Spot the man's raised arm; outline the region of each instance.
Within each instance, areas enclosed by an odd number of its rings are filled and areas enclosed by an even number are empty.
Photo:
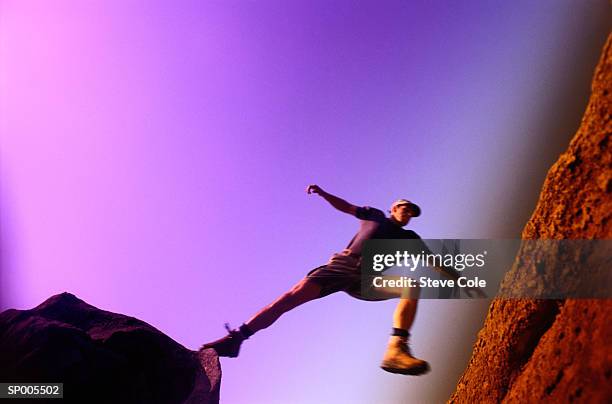
[[[335,208],[343,212],[348,214],[355,215],[357,210],[357,206],[353,205],[346,201],[333,195],[328,193],[317,185],[313,184],[308,186],[306,190],[308,194],[312,194],[312,193],[320,195],[322,197]]]

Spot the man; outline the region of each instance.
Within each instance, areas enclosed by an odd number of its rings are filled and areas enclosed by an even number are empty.
[[[231,330],[227,324],[228,335],[216,341],[202,345],[201,349],[213,348],[219,356],[237,357],[243,341],[258,331],[271,325],[283,314],[304,303],[342,290],[355,298],[366,300],[382,300],[400,295],[394,291],[390,291],[389,296],[374,298],[362,296],[361,289],[360,260],[363,242],[368,239],[421,239],[414,231],[403,229],[409,222],[412,217],[418,217],[422,211],[417,205],[405,199],[399,199],[392,204],[389,219],[382,211],[369,207],[358,207],[325,191],[317,185],[309,185],[306,190],[308,194],[318,194],[338,210],[361,219],[360,229],[343,252],[334,254],[327,264],[312,270],[290,290],[262,309],[237,329]],[[392,332],[380,367],[389,372],[410,375],[421,375],[429,370],[428,362],[413,357],[408,345],[409,331],[415,317],[418,299],[418,288],[411,288],[407,294],[402,294],[394,313]],[[458,279],[458,273],[451,268],[437,268],[453,279]],[[471,295],[472,291],[480,292],[474,289],[466,291]]]

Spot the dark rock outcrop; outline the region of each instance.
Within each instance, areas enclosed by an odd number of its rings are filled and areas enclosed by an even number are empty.
[[[612,326],[608,317],[612,310],[612,300],[567,299],[560,300],[497,299],[492,302],[483,328],[480,332],[469,364],[450,400],[455,403],[492,402],[612,402],[612,352],[608,345],[612,337]],[[592,94],[580,127],[567,149],[548,172],[536,209],[523,231],[522,239],[612,239],[612,197],[612,154],[610,146],[610,137],[612,133],[612,36],[609,36],[596,71],[592,86]],[[534,277],[533,268],[520,263],[514,265],[505,280],[502,289]],[[540,279],[558,275],[543,273]]]
[[[0,380],[4,382],[64,382],[64,402],[97,403],[218,403],[221,373],[218,357],[212,349],[199,354],[189,350],[148,324],[135,318],[98,309],[86,303],[69,293],[63,293],[52,297],[32,310],[7,310],[0,314]]]

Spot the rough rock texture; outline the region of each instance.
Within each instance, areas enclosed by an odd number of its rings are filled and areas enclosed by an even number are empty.
[[[565,300],[496,299],[492,302],[483,328],[480,332],[469,364],[450,400],[457,403],[490,402],[612,402],[612,352],[608,345],[612,339],[612,325],[607,317],[612,311],[612,300],[569,299]],[[522,239],[612,239],[612,226],[610,222],[612,211],[612,154],[609,143],[612,129],[612,36],[609,36],[593,80],[591,97],[580,127],[568,148],[548,172],[536,209],[523,231]],[[533,276],[533,268],[519,263],[514,265],[506,279],[513,282]]]
[[[199,354],[185,348],[147,323],[134,318],[98,309],[86,303],[69,293],[63,293],[52,297],[32,310],[7,310],[0,314],[0,381],[5,382],[64,382],[64,402],[87,403],[97,402],[104,403],[118,402],[126,403],[218,403],[221,373],[218,357],[213,350],[207,350]]]

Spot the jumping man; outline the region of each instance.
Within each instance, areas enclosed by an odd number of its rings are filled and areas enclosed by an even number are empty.
[[[356,217],[361,220],[360,229],[343,252],[334,254],[326,264],[314,269],[288,291],[262,309],[237,329],[232,330],[227,324],[228,335],[218,340],[203,345],[200,349],[213,348],[219,356],[230,357],[237,357],[243,341],[259,331],[270,326],[283,314],[309,301],[323,297],[336,292],[343,291],[353,297],[364,300],[383,300],[393,297],[398,297],[398,293],[392,293],[387,297],[381,296],[374,298],[363,296],[361,292],[361,252],[364,241],[370,239],[421,239],[414,231],[403,229],[409,222],[412,217],[418,217],[422,211],[417,205],[405,199],[400,199],[391,204],[390,217],[386,217],[382,211],[371,207],[358,207],[325,191],[317,185],[309,185],[306,190],[308,194],[318,194],[338,210]],[[392,332],[380,367],[388,372],[410,375],[421,375],[429,370],[428,362],[413,356],[408,345],[411,327],[416,313],[419,293],[418,288],[410,288],[408,295],[402,294],[393,315]],[[456,279],[460,276],[453,268],[436,268],[452,279]],[[466,292],[470,295],[474,292],[482,296],[482,292],[474,288],[467,288]]]

